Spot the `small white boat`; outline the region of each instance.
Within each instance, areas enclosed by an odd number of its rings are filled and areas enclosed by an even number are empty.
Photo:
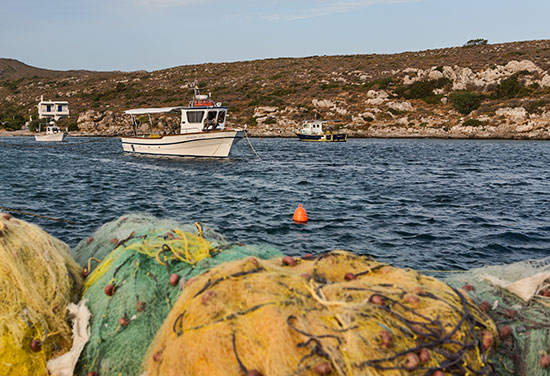
[[[48,125],[46,128],[46,132],[43,134],[35,135],[35,139],[36,141],[45,142],[59,142],[63,141],[66,135],[66,133],[62,131],[61,130],[57,125]]]
[[[149,108],[126,110],[126,114],[131,115],[135,136],[131,137],[121,137],[123,151],[128,152],[152,155],[195,157],[216,157],[223,158],[228,157],[233,144],[237,142],[244,137],[244,131],[240,129],[229,129],[225,127],[228,107],[222,107],[220,103],[214,103],[209,96],[199,94],[197,85],[195,85],[195,91],[193,99],[188,106],[183,106],[163,108]],[[137,125],[136,116],[148,115],[151,123],[151,114],[181,113],[179,128],[179,134],[167,135],[150,135],[138,136],[136,131]]]

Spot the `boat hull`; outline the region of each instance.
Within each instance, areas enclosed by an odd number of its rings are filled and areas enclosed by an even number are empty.
[[[35,135],[35,141],[44,142],[60,142],[64,140],[66,136],[66,132],[61,132],[59,133],[51,134]]]
[[[323,142],[346,142],[347,140],[347,135],[345,134],[323,134],[319,135],[305,134],[296,133],[296,134],[299,138],[300,141]]]
[[[244,137],[244,131],[240,130],[224,130],[220,131],[215,131],[163,136],[159,137],[121,137],[123,151],[127,152],[151,155],[168,156],[195,157],[201,157],[224,158],[228,157],[231,150],[232,145]]]

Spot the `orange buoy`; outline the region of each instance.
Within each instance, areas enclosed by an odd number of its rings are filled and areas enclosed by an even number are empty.
[[[294,213],[293,217],[293,221],[299,223],[305,223],[308,221],[308,217],[306,212],[302,205],[303,204],[299,204],[297,208]]]

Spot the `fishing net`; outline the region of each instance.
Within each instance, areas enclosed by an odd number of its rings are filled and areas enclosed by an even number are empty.
[[[90,267],[89,273],[96,267],[96,263],[104,258],[127,239],[138,233],[146,233],[153,225],[159,229],[165,229],[169,232],[171,228],[178,228],[183,231],[190,232],[196,231],[196,226],[192,224],[181,224],[174,220],[170,219],[160,219],[148,214],[142,213],[133,213],[119,218],[103,225],[97,230],[93,236],[81,240],[72,252],[75,259],[79,264],[86,268]],[[212,241],[223,242],[223,237],[219,234],[208,228],[203,228],[203,235]]]
[[[486,357],[493,347],[496,330],[494,324],[470,299],[465,292],[450,287],[434,278],[409,270],[399,269],[346,251],[334,251],[311,258],[296,260],[288,256],[265,261],[253,257],[221,265],[186,283],[182,293],[159,331],[144,360],[146,376],[197,375],[435,375],[452,374],[485,375],[493,373]]]
[[[12,217],[8,214],[0,214],[0,301],[0,375],[47,375],[46,364],[47,360],[68,350],[71,345],[71,330],[66,321],[67,307],[71,300],[76,299],[81,287],[80,269],[71,257],[68,246],[61,241],[52,237],[37,226]]]
[[[277,250],[268,247],[250,246],[226,243],[220,235],[199,225],[181,225],[174,221],[157,219],[148,215],[131,214],[101,227],[91,238],[80,243],[76,251],[81,264],[88,268],[87,258],[93,257],[102,261],[96,266],[89,266],[94,271],[86,278],[84,298],[88,299],[88,305],[92,314],[91,336],[79,360],[76,374],[87,375],[90,371],[100,375],[138,375],[144,355],[157,330],[162,324],[181,291],[179,280],[187,280],[221,263],[249,256],[269,258],[281,255]]]
[[[500,346],[492,353],[491,360],[498,375],[523,375],[536,376],[549,375],[550,358],[549,354],[550,348],[549,338],[550,334],[550,257],[540,260],[525,261],[507,265],[496,265],[473,269],[464,273],[450,275],[446,280],[450,284],[457,287],[461,286],[469,290],[469,294],[478,304],[480,309],[485,310],[498,326],[500,339]]]

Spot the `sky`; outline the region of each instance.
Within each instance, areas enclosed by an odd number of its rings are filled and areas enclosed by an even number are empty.
[[[16,59],[35,67],[58,70],[81,69],[104,71],[151,71],[183,65],[263,59],[267,58],[382,53],[393,53],[459,46],[472,39],[482,38],[497,43],[550,38],[549,14],[550,0],[0,0],[0,57]]]

